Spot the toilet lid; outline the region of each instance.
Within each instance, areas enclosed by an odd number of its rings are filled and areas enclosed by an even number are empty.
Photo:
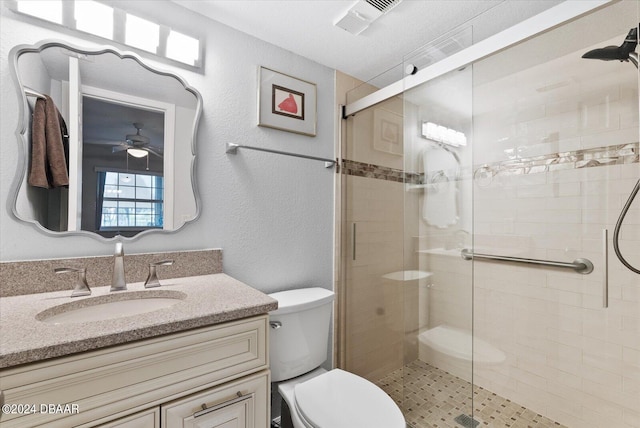
[[[352,428],[356,427],[381,428],[406,428],[405,420],[399,408],[389,396],[381,389],[372,383],[358,376],[339,369],[335,369],[326,373],[296,385],[294,396],[297,410],[308,423],[317,428]]]

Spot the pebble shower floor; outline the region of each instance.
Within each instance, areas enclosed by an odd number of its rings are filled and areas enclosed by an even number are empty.
[[[473,388],[474,400],[474,418],[477,427],[544,428],[566,428],[566,427],[515,403],[480,387],[473,387],[470,383],[419,360],[417,360],[375,382],[396,401],[403,411],[408,426],[420,428],[450,428],[473,427],[472,423],[460,424],[455,419],[469,413],[469,397]],[[405,379],[410,379],[403,385],[403,371]]]

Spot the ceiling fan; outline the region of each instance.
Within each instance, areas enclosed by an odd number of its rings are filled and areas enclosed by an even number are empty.
[[[132,124],[136,129],[136,134],[126,134],[125,141],[112,148],[112,153],[114,153],[126,150],[129,155],[140,158],[145,157],[150,153],[161,158],[164,155],[156,148],[150,147],[150,141],[149,137],[145,136],[140,133],[144,125],[143,123],[136,122]]]

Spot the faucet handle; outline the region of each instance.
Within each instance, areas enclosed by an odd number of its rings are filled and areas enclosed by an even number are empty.
[[[59,267],[61,268],[55,268],[54,271],[57,274],[61,273],[76,272],[78,273],[74,286],[74,289],[70,297],[86,296],[91,295],[91,290],[87,282],[86,277],[86,268]]]
[[[149,288],[158,287],[161,285],[157,276],[156,267],[164,265],[166,266],[174,264],[174,260],[164,260],[157,262],[153,262],[149,264],[149,274],[144,284],[145,288]]]

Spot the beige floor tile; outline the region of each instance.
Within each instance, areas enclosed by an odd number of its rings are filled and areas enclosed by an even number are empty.
[[[388,393],[401,408],[409,427],[424,428],[462,428],[454,419],[462,414],[473,415],[475,420],[479,422],[478,428],[484,427],[499,428],[567,428],[560,424],[480,387],[473,387],[470,383],[421,361],[416,360],[392,372],[375,383]]]

